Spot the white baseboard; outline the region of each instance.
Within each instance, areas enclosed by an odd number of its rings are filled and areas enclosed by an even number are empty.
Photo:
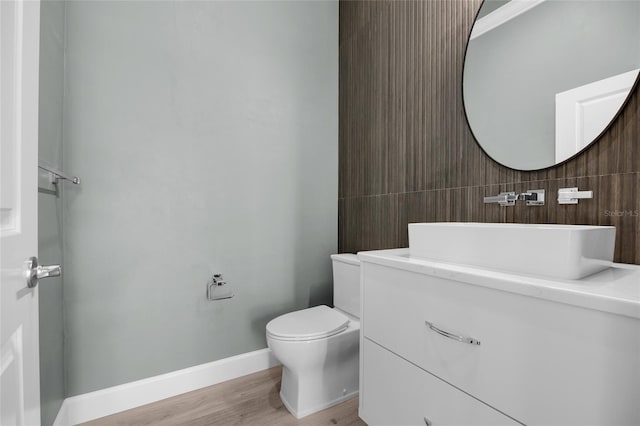
[[[188,368],[92,392],[65,399],[52,426],[69,426],[88,421],[123,411],[229,380],[273,367],[280,364],[268,348],[259,350]]]
[[[52,426],[69,426],[70,424],[68,417],[67,402],[65,399],[62,404],[54,421]]]

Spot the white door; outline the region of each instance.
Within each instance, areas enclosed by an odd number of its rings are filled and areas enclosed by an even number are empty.
[[[38,135],[38,82],[40,5],[38,1],[0,0],[0,247],[0,425],[40,425],[38,318],[38,289],[27,287],[27,259],[37,255],[37,157]]]
[[[626,99],[638,75],[639,69],[600,80],[556,94],[556,163],[564,161],[580,151],[594,140],[605,128],[618,111]]]

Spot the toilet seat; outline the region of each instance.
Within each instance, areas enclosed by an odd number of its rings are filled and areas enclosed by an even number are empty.
[[[282,315],[270,321],[266,326],[267,334],[274,339],[282,340],[301,341],[321,339],[337,334],[346,329],[349,323],[349,318],[345,315],[325,305],[318,306]]]

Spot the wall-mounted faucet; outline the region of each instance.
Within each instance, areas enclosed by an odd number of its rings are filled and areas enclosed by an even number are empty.
[[[502,206],[514,206],[517,199],[515,192],[502,192],[496,196],[490,197],[484,197],[484,203],[496,203]]]
[[[517,194],[514,192],[501,192],[498,196],[488,197],[484,197],[484,203],[496,203],[502,206],[514,206],[517,201],[525,201],[527,206],[540,206],[544,205],[545,197],[545,190],[527,190],[525,193]]]
[[[211,279],[207,284],[207,299],[212,301],[216,300],[232,298],[234,295],[226,286],[226,282],[221,274],[214,274]]]

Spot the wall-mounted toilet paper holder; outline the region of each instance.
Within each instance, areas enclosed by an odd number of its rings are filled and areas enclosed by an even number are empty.
[[[211,279],[207,284],[207,290],[206,295],[208,300],[212,301],[231,298],[235,295],[226,287],[226,282],[221,274],[214,274]]]

